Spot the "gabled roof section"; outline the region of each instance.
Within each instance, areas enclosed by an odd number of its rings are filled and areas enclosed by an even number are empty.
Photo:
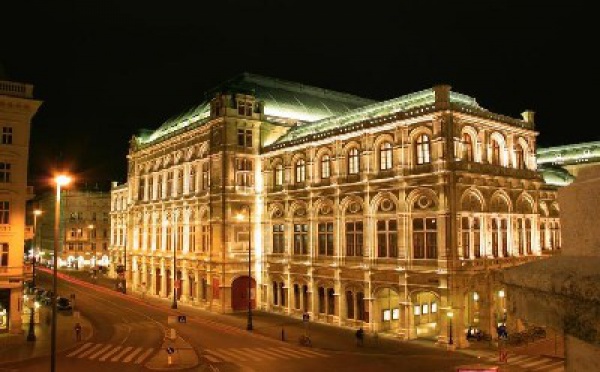
[[[314,122],[329,117],[342,115],[353,111],[358,108],[372,104],[376,101],[348,94],[279,79],[248,73],[242,73],[204,92],[205,100],[200,104],[181,114],[166,121],[156,130],[150,134],[145,133],[137,138],[142,146],[153,142],[192,124],[199,125],[207,121],[210,115],[210,99],[217,93],[233,93],[252,94],[260,101],[264,101],[264,113],[267,120],[276,122],[281,120],[294,121],[301,123]]]
[[[434,105],[436,97],[435,90],[432,88],[409,94],[393,99],[358,108],[341,115],[329,117],[309,124],[295,126],[275,142],[275,144],[291,141],[314,134],[326,132],[330,130],[343,128],[359,122],[379,117],[386,116],[409,110],[413,108]],[[475,99],[466,95],[450,91],[450,103],[455,103],[474,108],[479,110],[483,110],[476,101]]]

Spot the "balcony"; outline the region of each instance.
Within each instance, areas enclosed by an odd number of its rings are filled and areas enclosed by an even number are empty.
[[[28,98],[33,98],[33,85],[12,82],[6,81],[0,81],[0,95],[4,95],[17,97]]]
[[[495,165],[473,162],[464,162],[462,161],[453,163],[453,168],[458,171],[463,171],[486,174],[519,178],[531,179],[540,178],[540,174],[536,171],[527,169],[518,169]]]

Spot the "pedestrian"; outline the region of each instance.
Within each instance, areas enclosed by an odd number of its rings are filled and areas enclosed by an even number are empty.
[[[74,328],[76,337],[76,341],[81,341],[81,334],[82,328],[80,324],[81,323],[76,323]]]
[[[362,325],[356,332],[357,346],[362,347],[364,343],[364,331],[362,327]]]

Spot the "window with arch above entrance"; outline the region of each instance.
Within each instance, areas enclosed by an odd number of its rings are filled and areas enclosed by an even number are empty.
[[[393,153],[392,146],[389,142],[385,142],[380,145],[379,152],[379,162],[380,170],[388,170],[392,169],[393,163]]]

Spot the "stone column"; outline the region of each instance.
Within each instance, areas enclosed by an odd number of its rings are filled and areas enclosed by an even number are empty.
[[[184,302],[188,302],[188,301],[191,296],[190,289],[190,284],[187,267],[183,267],[182,270],[182,293],[181,300]]]

